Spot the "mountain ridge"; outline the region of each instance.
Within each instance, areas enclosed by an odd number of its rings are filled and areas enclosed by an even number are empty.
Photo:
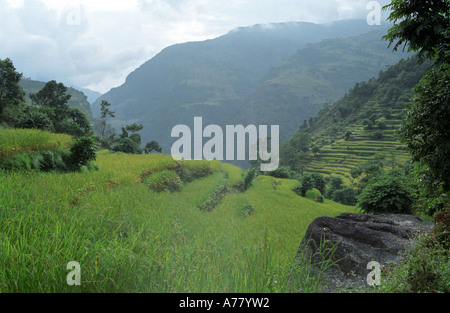
[[[192,125],[194,116],[203,116],[205,123],[212,123],[220,125],[249,122],[234,119],[239,108],[246,105],[246,99],[265,77],[272,68],[301,49],[307,44],[313,42],[319,44],[322,39],[340,38],[361,34],[374,29],[384,29],[385,26],[375,27],[367,25],[366,21],[358,20],[336,22],[331,25],[307,23],[281,23],[268,27],[256,26],[235,30],[217,38],[199,42],[191,42],[169,46],[128,75],[124,84],[111,90],[103,95],[92,105],[94,116],[98,116],[100,101],[105,100],[112,104],[111,109],[116,112],[116,118],[110,122],[117,129],[129,123],[140,123],[144,125],[142,136],[144,141],[157,140],[167,153],[172,141],[170,135],[172,127],[178,124]],[[292,129],[296,128],[300,122],[296,122]]]

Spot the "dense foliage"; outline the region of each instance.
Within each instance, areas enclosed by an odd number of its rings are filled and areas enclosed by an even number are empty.
[[[402,127],[402,137],[405,142],[415,161],[426,166],[424,173],[424,177],[428,184],[428,189],[434,189],[439,188],[439,184],[443,184],[444,191],[450,191],[450,130],[449,126],[450,116],[450,68],[449,64],[443,64],[427,73],[416,89],[416,95],[413,101],[407,107],[407,112]]]
[[[398,169],[393,169],[379,176],[375,177],[371,181],[358,197],[358,205],[364,212],[374,214],[390,213],[403,214],[412,214],[414,195],[414,190],[410,187],[410,183],[406,181],[405,173]]]
[[[450,109],[449,105],[450,93],[450,4],[449,0],[425,1],[407,1],[393,0],[391,4],[386,7],[392,10],[389,20],[395,23],[384,38],[392,44],[397,41],[394,47],[395,51],[403,42],[410,51],[418,52],[421,61],[426,60],[433,60],[434,66],[426,74],[416,87],[414,100],[407,107],[407,113],[402,124],[402,140],[406,143],[416,165],[419,183],[427,190],[421,193],[421,202],[426,203],[442,197],[442,193],[448,193],[450,189],[450,136],[449,125]],[[425,212],[433,212],[430,208],[424,207]]]
[[[24,92],[19,84],[22,74],[18,73],[15,68],[12,61],[8,57],[4,60],[0,60],[0,123],[3,119],[3,112],[7,106],[17,106],[24,101]]]

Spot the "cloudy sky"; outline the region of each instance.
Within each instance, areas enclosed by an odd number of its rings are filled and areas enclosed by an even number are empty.
[[[371,0],[117,0],[0,0],[0,60],[8,57],[12,59],[18,71],[23,73],[25,77],[45,81],[54,79],[67,85],[88,88],[103,93],[114,87],[121,85],[128,74],[166,47],[173,44],[214,38],[224,34],[237,27],[271,23],[298,21],[325,23],[341,19],[358,18],[365,19],[371,11],[367,7]],[[382,6],[391,2],[387,0],[376,1]]]

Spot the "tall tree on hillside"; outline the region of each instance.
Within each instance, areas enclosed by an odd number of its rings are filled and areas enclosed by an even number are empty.
[[[34,105],[43,107],[45,106],[53,108],[62,108],[67,104],[71,97],[71,95],[67,93],[67,88],[62,83],[58,83],[54,80],[53,80],[46,83],[44,87],[38,92],[34,94],[30,94],[30,98]]]
[[[0,60],[0,121],[2,121],[3,113],[4,109],[8,106],[15,106],[19,104],[24,101],[24,97],[25,93],[19,83],[21,78],[22,78],[22,74],[17,72],[14,66],[12,61],[8,58],[4,60]]]
[[[112,111],[108,108],[112,105],[110,103],[104,100],[102,100],[101,105],[101,118],[100,116],[101,124],[101,132],[102,138],[104,138],[108,119],[110,118],[114,118],[115,116],[115,112]]]
[[[68,89],[65,85],[52,80],[46,83],[44,87],[41,90],[34,94],[30,94],[33,105],[40,107],[40,111],[46,114],[53,121],[54,128],[57,133],[65,133],[77,137],[91,134],[92,130],[92,127],[86,115],[78,108],[69,107],[68,105],[71,95],[67,93]]]
[[[450,0],[411,0],[407,1],[393,0],[391,4],[384,8],[392,10],[389,19],[394,25],[384,38],[391,44],[395,42],[394,50],[404,43],[408,50],[418,52],[421,60],[430,59],[435,61],[433,68],[427,72],[415,90],[416,95],[412,103],[407,106],[406,115],[401,128],[402,137],[412,155],[413,159],[423,167],[422,181],[426,181],[430,192],[434,192],[442,187],[444,191],[450,191],[450,93]]]
[[[160,147],[159,143],[154,140],[151,140],[153,141],[147,143],[144,149],[144,152],[147,154],[149,154],[153,152],[154,151],[160,153],[162,152],[162,148]]]

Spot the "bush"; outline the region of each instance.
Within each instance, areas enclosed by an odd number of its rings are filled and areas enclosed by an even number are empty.
[[[290,178],[290,176],[289,169],[283,166],[281,166],[276,169],[276,170],[269,172],[265,175],[270,176],[277,178],[282,178],[286,179]]]
[[[210,175],[215,172],[214,163],[210,161],[206,160],[187,161],[181,160],[182,161],[177,161],[174,165],[169,167],[171,169],[175,171],[183,182],[191,182],[196,179],[202,178]]]
[[[325,194],[326,188],[326,182],[324,177],[320,174],[317,174],[315,173],[311,175],[313,182],[313,184],[314,188],[318,189],[322,195]]]
[[[340,189],[333,192],[331,199],[336,202],[338,202],[345,205],[355,205],[356,203],[356,198],[357,194],[355,190],[351,187],[347,187],[347,188]]]
[[[344,184],[343,179],[339,176],[334,176],[330,178],[330,187],[327,192],[326,196],[328,199],[332,199],[333,197],[334,192],[343,188],[342,185]]]
[[[243,184],[243,186],[244,190],[248,190],[248,188],[250,188],[252,184],[254,179],[256,178],[258,174],[256,170],[256,168],[250,168],[246,173],[244,177]]]
[[[18,154],[10,158],[0,158],[0,167],[1,169],[10,170],[31,170],[32,168],[32,161],[28,153],[21,153],[23,154]]]
[[[49,117],[45,113],[41,112],[37,109],[31,108],[22,113],[15,121],[14,124],[15,127],[25,129],[39,129],[47,131],[54,132],[55,130],[53,123]]]
[[[70,148],[70,159],[72,164],[79,167],[87,165],[90,161],[94,161],[96,158],[96,142],[94,138],[89,136],[82,136],[73,142]]]
[[[304,175],[301,180],[300,194],[299,195],[303,197],[305,197],[307,191],[314,188],[314,181],[311,175]]]
[[[175,171],[169,170],[163,170],[152,175],[148,178],[145,181],[149,188],[157,192],[161,192],[166,191],[171,192],[180,190],[182,186],[182,182],[180,178]]]
[[[375,140],[379,140],[383,139],[383,132],[379,131],[378,131],[373,134],[369,135],[370,138]]]
[[[365,213],[379,214],[384,213],[411,214],[412,210],[413,198],[414,198],[412,190],[405,181],[404,175],[397,169],[393,169],[387,173],[373,179],[357,198],[358,205]]]
[[[314,188],[309,190],[308,190],[305,195],[305,197],[319,203],[323,203],[324,200],[322,195],[320,191],[318,189]]]
[[[113,147],[113,150],[117,152],[121,152],[133,154],[141,154],[143,150],[142,150],[137,142],[131,138],[127,137],[119,139],[118,143]]]
[[[421,293],[450,293],[450,264],[448,251],[450,251],[435,241],[432,234],[428,234],[424,236],[419,237],[414,247],[409,250],[404,262],[396,266],[385,271],[386,278],[384,279],[383,288],[380,292],[408,293],[412,292]]]

